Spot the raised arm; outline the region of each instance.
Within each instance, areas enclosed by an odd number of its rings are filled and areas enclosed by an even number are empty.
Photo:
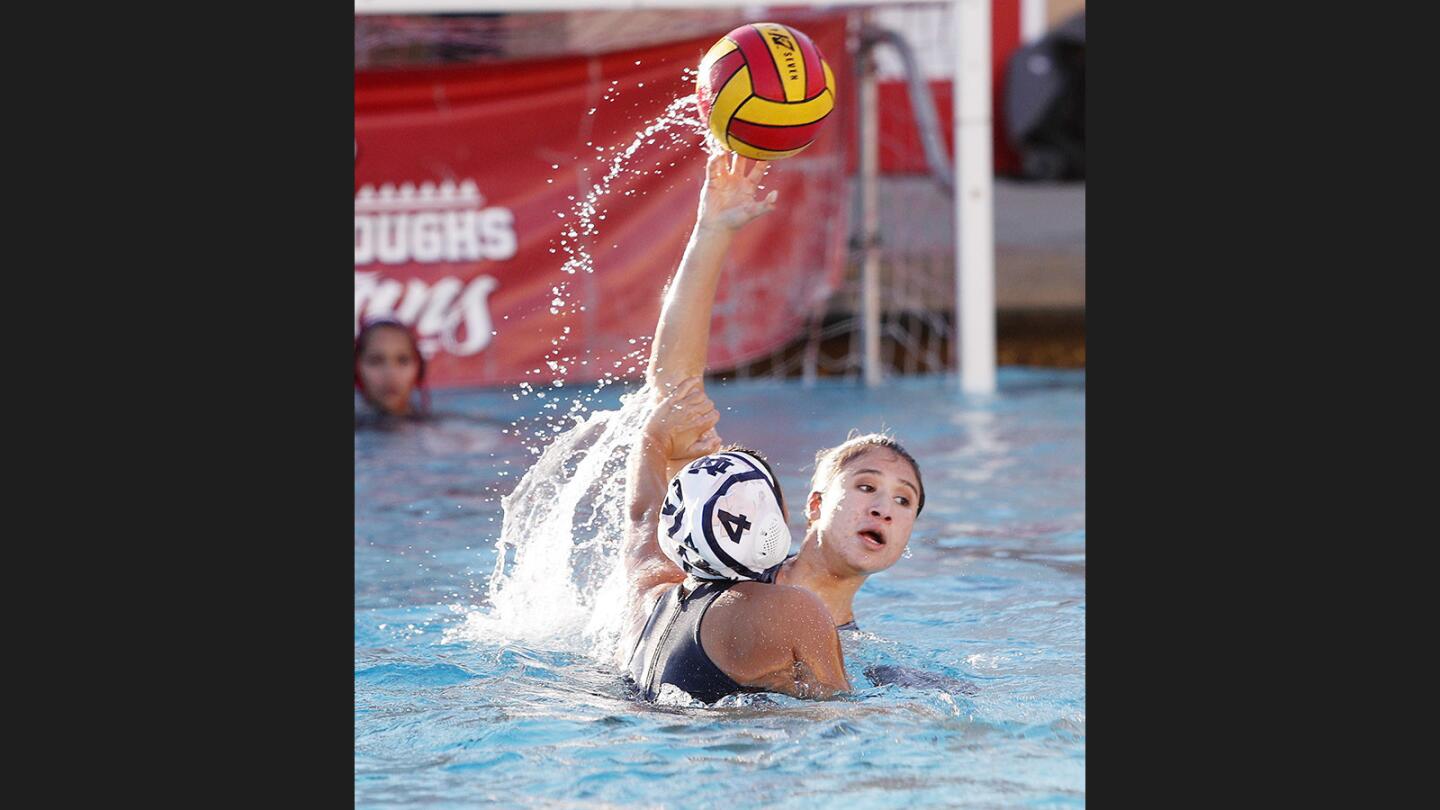
[[[701,192],[696,223],[679,267],[667,290],[654,337],[646,378],[652,386],[675,383],[704,373],[714,298],[720,272],[735,233],[747,223],[773,209],[777,194],[773,189],[764,199],[755,198],[768,164],[717,150],[707,161],[707,176]],[[677,443],[681,449],[691,446],[696,435],[679,436]],[[691,459],[672,458],[667,468],[673,471]]]
[[[658,542],[658,519],[668,485],[667,460],[673,456],[687,453],[694,457],[718,450],[721,442],[713,429],[720,416],[713,403],[706,396],[699,376],[690,376],[673,386],[659,385],[655,395],[657,400],[644,425],[641,437],[629,455],[626,494],[627,524],[622,552],[627,575],[633,587],[643,591],[657,584],[683,579],[683,573],[660,550]],[[692,444],[676,447],[677,435],[698,436]]]

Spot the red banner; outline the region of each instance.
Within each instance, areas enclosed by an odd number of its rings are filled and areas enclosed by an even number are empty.
[[[641,374],[665,283],[677,266],[693,223],[704,170],[703,135],[693,102],[695,66],[723,30],[705,38],[602,56],[425,70],[356,72],[355,314],[357,330],[362,318],[389,314],[415,327],[430,360],[426,379],[433,387],[588,381]],[[721,278],[712,325],[709,367],[726,368],[767,354],[789,342],[842,279],[850,201],[844,148],[853,128],[852,77],[846,57],[843,15],[790,18],[820,46],[838,79],[839,106],[817,141],[803,153],[775,164],[765,184],[779,191],[778,208],[739,234]]]

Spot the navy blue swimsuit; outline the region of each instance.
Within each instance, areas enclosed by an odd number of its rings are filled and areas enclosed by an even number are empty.
[[[726,695],[763,690],[739,685],[716,666],[705,652],[700,641],[700,627],[703,616],[715,599],[737,583],[733,581],[704,581],[687,595],[678,583],[659,600],[641,635],[628,667],[630,677],[642,691],[644,699],[654,701],[662,685],[668,682],[704,703],[713,703]]]

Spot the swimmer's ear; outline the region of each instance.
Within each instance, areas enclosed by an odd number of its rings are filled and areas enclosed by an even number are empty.
[[[821,498],[821,492],[817,491],[812,491],[807,499],[806,516],[807,526],[820,518]]]

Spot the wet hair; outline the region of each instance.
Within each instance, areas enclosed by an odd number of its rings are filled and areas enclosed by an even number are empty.
[[[429,393],[424,384],[426,361],[419,348],[418,339],[413,330],[397,319],[384,316],[366,320],[355,338],[354,357],[354,377],[356,390],[369,401],[369,396],[365,389],[360,369],[362,356],[367,347],[371,335],[380,328],[389,328],[398,330],[405,335],[417,363],[417,373],[414,388],[420,392],[421,411],[428,411],[430,404]]]
[[[906,460],[914,469],[918,491],[916,517],[924,509],[925,491],[918,462],[890,435],[883,433],[856,435],[852,433],[842,445],[819,451],[816,457],[816,467],[811,484],[811,492],[822,491],[843,469],[849,462],[870,450],[878,448],[888,450]]]
[[[773,487],[775,498],[783,513],[788,515],[779,480],[773,469],[763,454],[756,450],[739,443],[731,443],[719,449],[715,453],[732,452],[743,453],[753,458],[762,465],[774,483]]]

